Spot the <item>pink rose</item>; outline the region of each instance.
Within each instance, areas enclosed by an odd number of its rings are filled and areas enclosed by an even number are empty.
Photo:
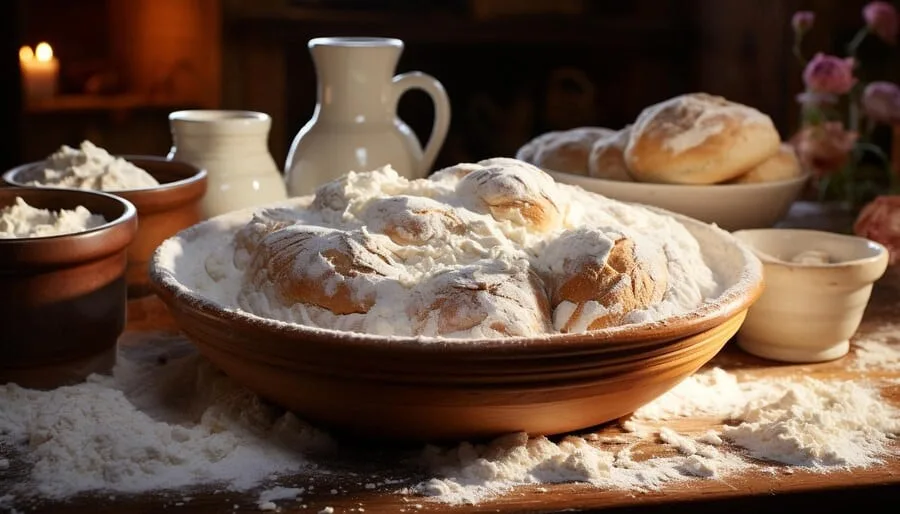
[[[846,131],[841,122],[827,122],[823,124],[807,126],[797,133],[791,140],[800,160],[804,167],[814,172],[817,177],[821,177],[835,173],[841,170],[847,162],[858,136],[855,132]]]
[[[854,58],[841,58],[821,53],[817,53],[807,65],[803,73],[803,79],[808,89],[820,93],[843,94],[849,92],[856,82],[853,74]]]
[[[894,264],[900,261],[900,196],[893,196],[880,196],[876,198],[862,209],[854,225],[854,233],[884,245],[890,252],[890,264]]]
[[[874,121],[887,124],[900,124],[900,87],[896,84],[890,82],[876,81],[867,85],[864,91],[862,99],[862,106],[867,116]]]
[[[796,11],[792,18],[792,26],[795,33],[799,34],[803,34],[809,31],[813,27],[815,20],[815,13],[811,11]]]
[[[862,14],[867,26],[871,32],[884,41],[889,44],[895,44],[897,39],[898,29],[898,15],[894,6],[887,2],[883,1],[874,1],[867,4],[863,9]]]

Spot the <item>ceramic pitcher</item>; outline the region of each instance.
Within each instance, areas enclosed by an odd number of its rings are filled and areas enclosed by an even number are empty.
[[[205,169],[208,174],[208,189],[201,203],[202,216],[207,218],[235,210],[285,200],[287,196],[284,179],[268,148],[268,136],[272,119],[265,113],[233,110],[189,110],[173,112],[168,116],[174,143],[167,158],[183,161]]]
[[[403,49],[403,42],[397,39],[383,38],[329,37],[309,40],[308,45],[318,77],[317,104],[312,118],[299,132],[292,143],[285,166],[288,191],[292,197],[312,193],[317,186],[351,171],[367,171],[389,164],[406,178],[421,178],[428,174],[445,139],[450,121],[449,101],[442,85],[434,78],[419,71],[394,76],[395,68]],[[413,131],[395,115],[399,98],[409,89],[421,89],[430,95],[434,103],[434,121],[430,137],[423,151]]]

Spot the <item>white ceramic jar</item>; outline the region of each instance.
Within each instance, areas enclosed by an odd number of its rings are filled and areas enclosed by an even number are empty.
[[[327,37],[310,40],[308,45],[316,70],[318,81],[316,108],[312,118],[296,135],[287,158],[285,169],[288,190],[291,196],[311,194],[317,186],[353,171],[368,171],[389,164],[401,175],[411,179],[424,177],[429,173],[447,134],[450,120],[450,106],[445,90],[437,79],[420,72],[410,72],[394,76],[395,68],[403,49],[403,42],[397,39],[366,37]],[[421,89],[432,97],[435,115],[430,138],[423,150],[413,131],[395,115],[400,96],[411,89]]]
[[[183,161],[206,170],[208,174],[208,185],[207,192],[201,203],[202,217],[207,218],[235,210],[281,201],[287,198],[286,188],[283,177],[268,148],[268,136],[271,125],[271,116],[261,112],[233,110],[186,110],[170,113],[169,119],[173,142],[168,158]]]
[[[888,263],[888,252],[882,245],[863,238],[821,231],[794,229],[757,229],[733,232],[736,238],[749,245],[764,265],[765,290],[759,300],[750,307],[746,319],[737,336],[737,344],[748,353],[772,360],[795,363],[813,363],[837,359],[847,354],[850,348],[850,339],[857,331],[869,301],[874,282],[884,274]]]

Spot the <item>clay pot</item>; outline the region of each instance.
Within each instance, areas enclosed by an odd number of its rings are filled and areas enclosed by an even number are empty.
[[[27,387],[50,388],[83,380],[88,374],[108,370],[114,362],[116,341],[125,327],[127,249],[134,239],[137,229],[136,209],[131,203],[115,196],[94,192],[60,189],[0,188],[0,207],[10,206],[20,196],[32,207],[52,210],[71,209],[81,205],[93,213],[102,215],[109,223],[88,231],[51,237],[0,239],[0,383],[15,382]]]

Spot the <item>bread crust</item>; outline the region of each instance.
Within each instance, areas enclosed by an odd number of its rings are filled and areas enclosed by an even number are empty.
[[[625,152],[626,163],[632,175],[638,180],[644,182],[679,184],[713,184],[731,180],[776,154],[782,141],[770,117],[753,108],[729,101],[721,97],[702,93],[693,93],[678,96],[644,109],[632,127],[632,133]]]

